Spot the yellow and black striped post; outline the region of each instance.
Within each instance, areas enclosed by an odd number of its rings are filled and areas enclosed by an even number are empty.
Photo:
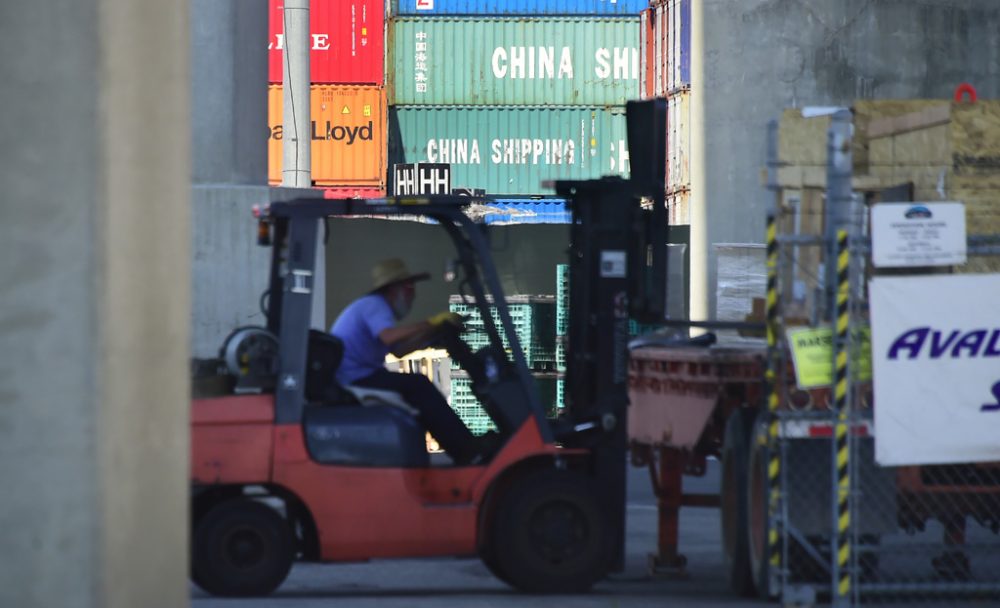
[[[781,359],[778,347],[779,328],[778,317],[778,287],[777,274],[778,256],[775,213],[767,216],[767,282],[766,303],[768,358],[768,365],[765,375],[768,404],[768,411],[770,415],[767,437],[768,469],[768,518],[767,547],[769,568],[772,576],[778,573],[781,567],[782,550],[776,520],[780,504],[780,453],[778,446],[779,423],[777,413],[779,402],[778,372]]]
[[[848,337],[850,316],[849,303],[849,264],[848,239],[846,231],[840,229],[837,233],[837,282],[836,305],[836,329],[833,342],[834,350],[834,404],[836,409],[835,436],[837,525],[835,551],[837,579],[835,597],[848,598],[851,591],[850,560],[851,550],[850,527],[851,523],[850,496],[848,397]]]

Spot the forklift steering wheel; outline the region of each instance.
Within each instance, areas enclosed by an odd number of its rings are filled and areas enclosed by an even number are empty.
[[[430,340],[431,346],[441,346],[450,351],[449,346],[460,340],[460,335],[465,327],[459,327],[449,322],[445,322],[437,326],[432,333]]]

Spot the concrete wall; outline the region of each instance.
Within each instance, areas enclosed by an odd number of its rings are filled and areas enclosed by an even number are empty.
[[[190,0],[191,54],[192,136],[193,183],[200,184],[266,185],[267,173],[266,135],[267,121],[267,59],[268,17],[266,0]]]
[[[248,325],[265,325],[266,320],[260,310],[260,298],[268,286],[271,248],[257,246],[257,224],[252,214],[253,205],[263,205],[267,202],[318,195],[315,190],[219,184],[192,186],[193,217],[191,246],[192,254],[192,303],[191,348],[192,356],[202,358],[216,357],[226,337],[236,328]],[[317,295],[314,307],[313,326],[322,327],[325,321],[324,301]],[[324,271],[320,268],[317,272],[322,277]]]
[[[266,287],[270,260],[266,249],[256,246],[256,225],[251,214],[253,206],[297,196],[318,196],[317,191],[267,187],[267,56],[268,16],[266,0],[190,0],[193,189],[192,194],[192,356],[204,358],[217,356],[225,337],[238,326],[264,324],[257,302]],[[324,291],[315,291],[313,325],[324,325]],[[323,259],[317,261],[317,275],[324,275]]]
[[[444,230],[436,225],[378,220],[339,220],[330,222],[330,240],[326,248],[327,278],[327,322],[328,326],[349,302],[371,289],[371,267],[378,260],[387,257],[402,257],[412,271],[429,271],[433,279],[420,285],[410,320],[424,318],[447,308],[448,296],[457,292],[457,283],[447,283],[442,279],[446,262],[455,258],[454,247]],[[564,225],[491,226],[494,260],[505,294],[555,295],[556,264],[568,262],[566,253],[569,243],[569,227]]]
[[[77,0],[73,2],[0,3],[0,140],[8,142],[0,168],[0,242],[4,243],[0,283],[0,474],[5,490],[0,509],[0,605],[22,607],[77,606],[85,607],[187,606],[188,470],[187,369],[189,302],[189,123],[186,7],[154,0]]]
[[[704,127],[703,153],[706,160],[704,181],[693,185],[692,210],[703,204],[706,217],[706,242],[700,245],[710,251],[713,243],[763,242],[766,210],[771,199],[761,184],[760,173],[766,161],[766,122],[777,118],[782,108],[812,105],[847,105],[856,99],[923,98],[951,98],[957,84],[968,81],[977,87],[980,97],[995,98],[1000,94],[1000,2],[989,0],[692,0],[702,16],[701,25],[693,20],[694,29],[703,28],[703,49],[693,48],[693,103],[701,105]],[[692,276],[707,272],[709,291],[714,292],[714,259],[692,253]],[[697,245],[697,229],[693,227],[693,247]],[[700,269],[695,260],[704,259]]]

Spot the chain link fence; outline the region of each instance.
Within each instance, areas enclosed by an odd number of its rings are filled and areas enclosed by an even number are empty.
[[[875,457],[874,399],[871,366],[867,280],[879,272],[870,263],[867,232],[869,201],[856,201],[851,242],[843,242],[839,261],[824,250],[829,241],[821,234],[823,191],[785,193],[775,219],[773,374],[777,403],[754,422],[748,488],[751,529],[750,552],[758,585],[789,604],[829,601],[834,605],[963,605],[1000,606],[1000,462],[892,467],[879,466]],[[980,271],[1000,268],[1000,237],[969,237],[969,263],[961,268],[915,269],[914,274]],[[829,299],[822,270],[829,264],[841,265],[841,300]],[[835,350],[844,347],[843,368],[839,370]],[[846,338],[838,346],[838,334]]]

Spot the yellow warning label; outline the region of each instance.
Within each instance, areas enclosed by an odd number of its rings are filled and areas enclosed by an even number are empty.
[[[367,36],[367,27],[362,27],[361,30],[361,35],[363,36]]]
[[[834,377],[833,366],[833,338],[831,329],[827,327],[811,328],[810,327],[787,328],[786,334],[790,346],[797,386],[802,389],[830,386]],[[855,379],[864,382],[872,380],[870,327],[866,326],[859,329],[860,341],[858,352],[852,360],[848,353],[849,363],[856,370]]]
[[[371,109],[371,105],[366,103],[363,107],[363,116],[368,117],[372,115]]]
[[[341,113],[346,115],[351,113],[349,107],[345,105],[342,110]]]

